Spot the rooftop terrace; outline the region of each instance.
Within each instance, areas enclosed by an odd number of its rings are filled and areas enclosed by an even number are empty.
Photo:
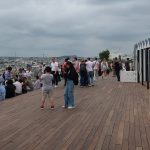
[[[150,91],[147,90],[139,84],[133,83],[119,83],[110,77],[108,80],[99,79],[93,88],[82,88],[77,87],[75,88],[76,108],[72,110],[67,110],[60,107],[63,105],[63,87],[60,87],[55,90],[55,97],[56,109],[52,111],[49,109],[47,101],[46,106],[45,110],[40,110],[39,106],[40,104],[41,92],[37,91],[8,100],[0,102],[0,150],[150,150]]]

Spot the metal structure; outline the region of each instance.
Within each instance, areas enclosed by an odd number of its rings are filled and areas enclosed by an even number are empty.
[[[147,86],[147,90],[148,89],[150,88],[150,38],[147,39],[136,44],[135,43],[134,50],[135,64],[136,68],[135,68],[137,72],[137,75],[138,83],[141,83],[143,86],[146,82]]]

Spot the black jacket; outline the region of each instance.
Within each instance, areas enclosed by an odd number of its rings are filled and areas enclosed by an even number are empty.
[[[15,91],[16,87],[13,85],[8,85],[5,87],[6,91],[6,98],[10,98],[15,97]]]
[[[122,64],[121,63],[117,61],[116,63],[115,61],[115,71],[117,72],[121,70],[122,68]]]
[[[80,72],[87,72],[86,68],[86,64],[82,63],[84,64],[80,64]]]
[[[71,68],[67,69],[67,74],[66,75],[67,79],[72,80],[74,80],[76,71],[75,72],[75,68]]]

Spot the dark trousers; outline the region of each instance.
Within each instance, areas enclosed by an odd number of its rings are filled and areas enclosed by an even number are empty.
[[[120,71],[117,70],[116,72],[117,80],[120,81]]]
[[[83,86],[87,86],[88,84],[88,79],[87,72],[83,71],[84,72],[80,72],[80,85]]]
[[[53,78],[52,84],[54,85],[58,85],[58,75],[59,75],[57,71],[56,74],[54,70],[53,72],[52,70]]]

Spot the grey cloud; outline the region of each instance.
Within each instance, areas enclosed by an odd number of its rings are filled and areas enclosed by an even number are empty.
[[[134,43],[146,38],[149,36],[150,12],[149,5],[150,7],[150,0],[125,0],[127,1],[119,0],[77,0],[73,1],[67,0],[30,0],[26,1],[22,0],[6,0],[0,2],[0,55],[5,55],[10,54],[16,52],[20,55],[28,56],[32,56],[36,55],[41,56],[44,52],[48,54],[55,55],[76,54],[84,56],[87,55],[95,56],[102,49],[108,48],[113,51],[114,50],[122,51],[128,53],[132,53]]]

